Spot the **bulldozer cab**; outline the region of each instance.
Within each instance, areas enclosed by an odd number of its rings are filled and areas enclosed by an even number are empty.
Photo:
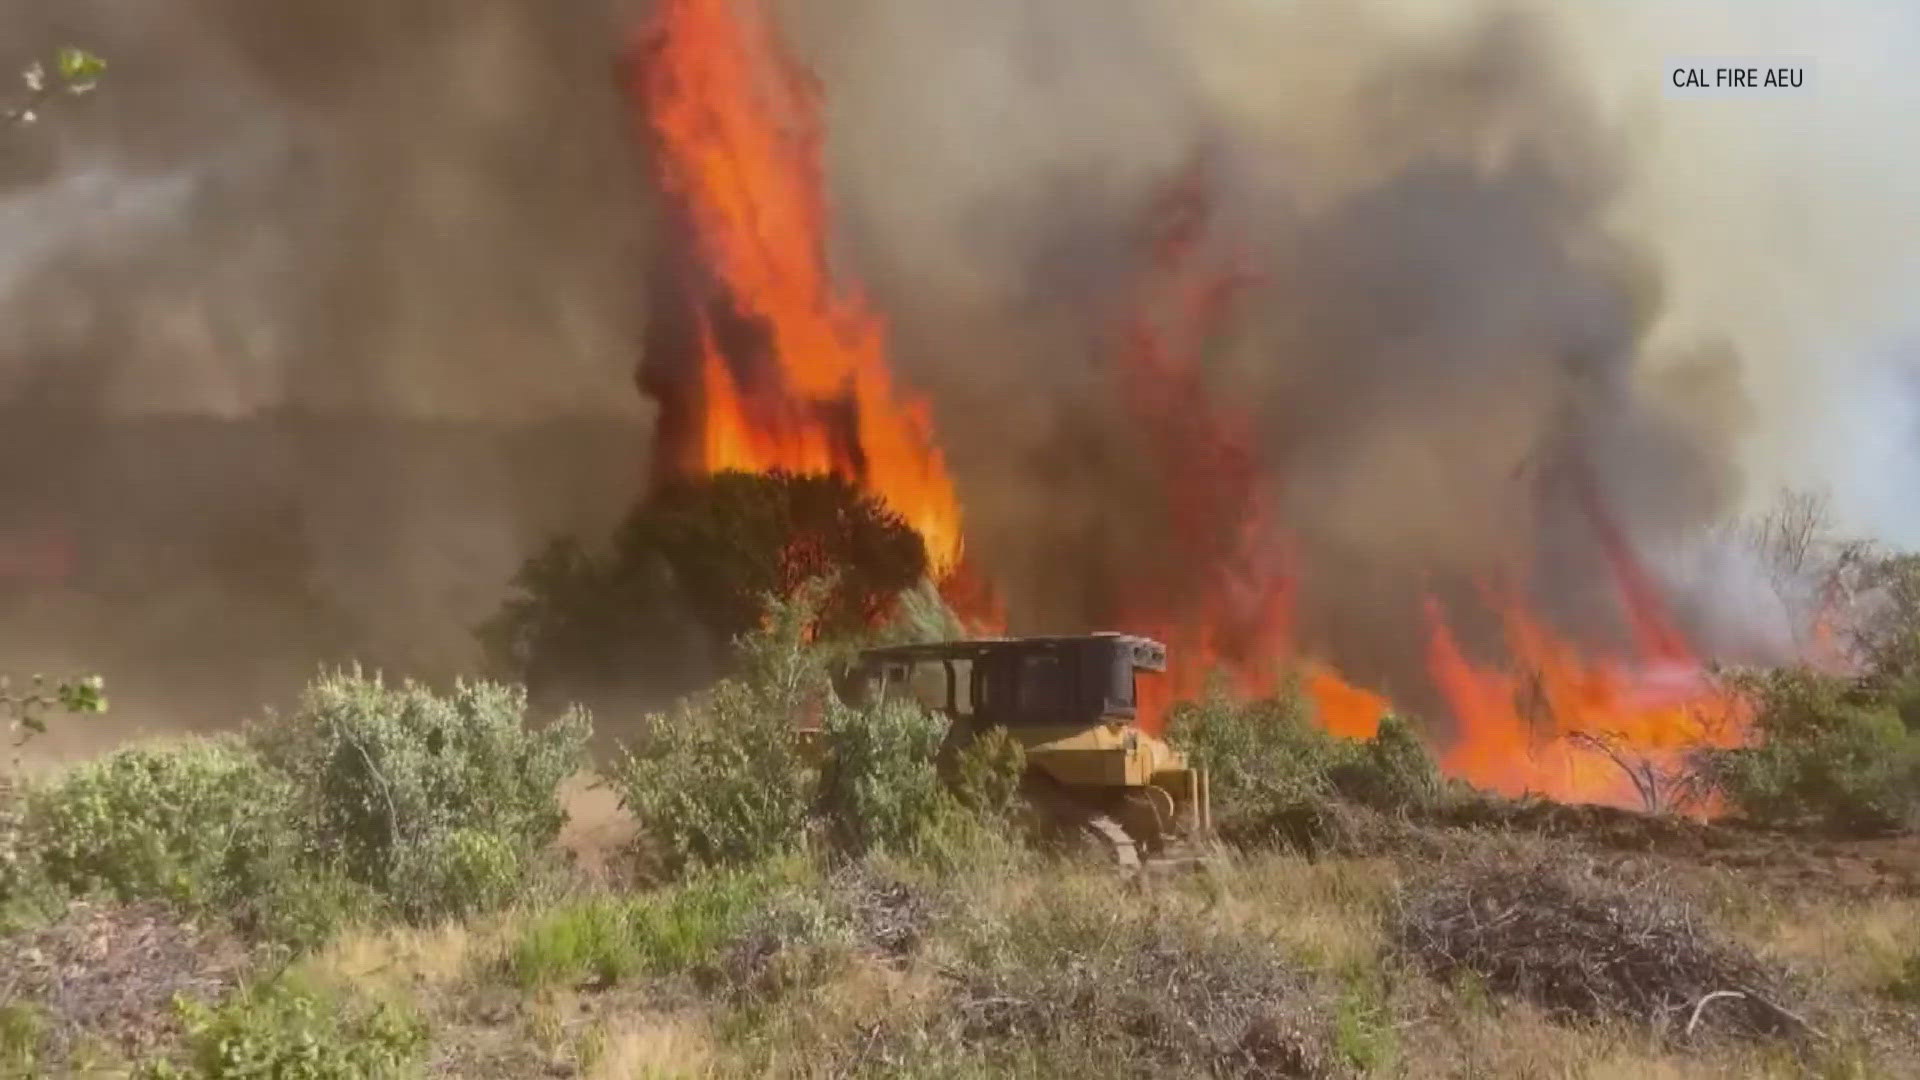
[[[1084,727],[1131,724],[1137,717],[1136,673],[1165,671],[1166,647],[1150,639],[1110,633],[1071,637],[978,640],[874,649],[862,653],[842,696],[857,700],[906,694],[928,707],[979,727],[1004,726],[1012,729]]]
[[[975,640],[865,650],[836,687],[842,699],[857,707],[888,698],[906,697],[951,718],[940,753],[944,771],[961,749],[991,729],[1002,729],[1024,748],[1027,799],[1063,828],[1092,836],[1126,866],[1164,856],[1172,838],[1204,838],[1212,829],[1206,775],[1175,748],[1139,729],[1138,674],[1166,671],[1168,653],[1161,643],[1139,636],[1104,633],[1081,636]]]

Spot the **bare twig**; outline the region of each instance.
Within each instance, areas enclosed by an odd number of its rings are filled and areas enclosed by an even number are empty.
[[[1689,1020],[1684,1030],[1685,1035],[1690,1038],[1694,1035],[1706,1005],[1715,1000],[1730,998],[1746,999],[1747,995],[1743,991],[1733,990],[1720,990],[1703,995],[1693,1007]]]

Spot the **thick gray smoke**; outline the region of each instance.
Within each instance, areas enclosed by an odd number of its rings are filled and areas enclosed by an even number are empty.
[[[1140,579],[1191,573],[1154,564],[1169,529],[1160,493],[1130,456],[1138,420],[1115,402],[1116,332],[1139,294],[1148,208],[1199,154],[1212,163],[1213,257],[1256,278],[1202,358],[1224,411],[1249,417],[1286,526],[1302,543],[1304,632],[1357,676],[1402,684],[1418,665],[1422,592],[1470,598],[1477,577],[1527,573],[1543,606],[1604,640],[1620,627],[1619,594],[1575,485],[1590,471],[1620,527],[1644,545],[1674,541],[1735,509],[1741,496],[1740,439],[1752,418],[1737,350],[1709,331],[1667,345],[1652,338],[1666,311],[1660,250],[1616,223],[1636,162],[1628,138],[1599,108],[1551,19],[1529,12],[1460,8],[1444,21],[1359,14],[1346,5],[1006,3],[869,6],[860,22],[817,29],[828,52],[840,194],[857,226],[852,256],[899,318],[901,361],[932,389],[981,548],[1008,573],[1016,616],[1047,627],[1099,622]]]
[[[14,596],[0,625],[11,671],[103,669],[120,702],[115,724],[227,724],[263,701],[282,701],[318,663],[355,659],[440,678],[473,666],[472,625],[498,605],[505,581],[529,549],[553,532],[601,532],[628,503],[644,469],[647,420],[630,378],[641,318],[637,271],[645,250],[645,182],[632,154],[628,114],[610,67],[625,21],[604,7],[493,0],[261,4],[222,0],[7,4],[10,71],[71,42],[100,53],[111,66],[98,94],[49,107],[36,127],[7,131],[0,219],[0,408],[7,410],[0,532]]]

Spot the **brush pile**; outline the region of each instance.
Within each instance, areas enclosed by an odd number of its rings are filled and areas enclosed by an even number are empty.
[[[1051,896],[969,942],[962,963],[945,973],[955,984],[959,1040],[965,1044],[1059,1049],[1083,1040],[1086,1059],[1148,1062],[1176,1074],[1251,1077],[1323,1077],[1339,1073],[1320,1033],[1317,1005],[1307,981],[1271,949],[1243,938],[1222,934],[1190,915],[1170,910],[1125,911]]]
[[[1662,1036],[1686,1040],[1710,1031],[1739,1036],[1788,1035],[1806,1024],[1779,1004],[1786,980],[1752,954],[1713,935],[1688,904],[1653,879],[1624,883],[1601,880],[1589,866],[1485,853],[1407,890],[1394,912],[1394,936],[1399,946],[1430,973],[1442,979],[1476,978],[1495,993],[1521,998],[1562,1020],[1631,1020],[1645,1023]]]
[[[29,1002],[46,1026],[50,1056],[58,1061],[86,1042],[108,1043],[134,1055],[161,1044],[177,1028],[176,1000],[217,1001],[238,984],[247,966],[248,955],[231,935],[190,921],[163,903],[101,904],[75,902],[61,919],[11,944],[0,957],[0,1002]]]

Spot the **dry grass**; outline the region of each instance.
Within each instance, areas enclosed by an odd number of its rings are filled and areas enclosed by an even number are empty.
[[[1217,880],[1221,893],[1214,914],[1225,922],[1242,924],[1272,938],[1300,965],[1339,973],[1370,967],[1379,959],[1386,940],[1380,917],[1390,903],[1400,880],[1400,871],[1391,861],[1377,858],[1311,859],[1289,854],[1263,854],[1244,860]]]
[[[1494,991],[1533,1003],[1558,1019],[1634,1021],[1672,1038],[1692,1038],[1700,1028],[1751,1036],[1807,1033],[1809,1026],[1781,1006],[1789,987],[1784,975],[1707,924],[1699,911],[1658,876],[1623,882],[1606,879],[1590,862],[1494,848],[1481,857],[1447,868],[1409,889],[1394,911],[1395,943],[1430,973],[1441,979],[1474,976]]]
[[[1807,1075],[1803,1065],[1793,1057],[1750,1046],[1721,1045],[1704,1052],[1667,1046],[1638,1027],[1605,1024],[1569,1027],[1523,1001],[1476,1005],[1470,990],[1463,995],[1435,985],[1414,988],[1402,1005],[1419,1018],[1407,1026],[1403,1050],[1407,1058],[1420,1064],[1405,1075],[1442,1080],[1478,1080],[1491,1077],[1534,1080],[1757,1080]]]
[[[744,916],[677,930],[697,931],[713,984],[650,963],[632,966],[615,982],[563,977],[524,990],[506,980],[499,960],[537,927],[601,897],[618,907],[638,900],[590,878],[574,896],[496,917],[433,928],[350,930],[295,966],[301,976],[366,995],[412,1002],[435,1030],[428,1075],[452,1077],[986,1076],[1177,1075],[1584,1078],[1896,1077],[1920,1052],[1900,1031],[1920,1032],[1920,1019],[1885,990],[1920,949],[1920,898],[1764,891],[1733,868],[1659,878],[1660,859],[1600,858],[1577,839],[1492,837],[1424,831],[1416,844],[1359,855],[1250,854],[1201,875],[1123,882],[1102,866],[988,859],[958,873],[874,862],[828,873],[793,869],[737,895]],[[1750,982],[1827,1030],[1833,1039],[1810,1046],[1777,1017],[1710,1002],[1700,1027],[1717,1026],[1717,1039],[1670,1039],[1708,991]],[[1820,989],[1808,1008],[1781,988],[1809,983]],[[609,836],[618,823],[582,816],[589,833]],[[795,912],[821,912],[826,924],[790,921]]]
[[[1889,896],[1866,899],[1810,896],[1752,911],[1734,929],[1764,954],[1795,967],[1817,982],[1837,991],[1877,991],[1897,977],[1908,958],[1920,953],[1920,897]]]
[[[390,989],[429,993],[447,990],[467,972],[481,943],[500,933],[501,922],[496,920],[490,925],[481,922],[470,925],[451,923],[432,928],[395,928],[348,931],[300,963],[300,969],[330,983],[362,986],[377,985]]]
[[[580,1051],[583,1080],[702,1080],[723,1075],[720,1055],[706,1019],[698,1015],[641,1013],[607,1018],[586,1039]]]

